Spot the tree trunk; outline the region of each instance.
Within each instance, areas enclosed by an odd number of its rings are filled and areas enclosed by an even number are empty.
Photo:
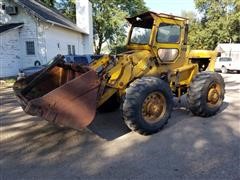
[[[103,40],[102,37],[100,37],[98,43],[99,44],[95,46],[95,54],[100,54],[101,52]],[[96,44],[95,42],[94,44]]]

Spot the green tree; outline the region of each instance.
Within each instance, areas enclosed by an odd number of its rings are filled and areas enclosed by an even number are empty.
[[[69,19],[74,22],[76,22],[76,3],[75,5],[76,0],[38,0],[41,1],[43,3],[48,7],[53,8],[57,10],[62,14]]]
[[[240,21],[239,4],[240,6],[239,0],[195,0],[195,4],[197,9],[200,13],[202,17],[200,21],[195,21],[191,27],[189,35],[189,41],[192,47],[197,48],[214,49],[218,43],[231,42],[240,42]]]
[[[68,17],[71,21],[75,23],[76,21],[76,0],[56,0],[57,3],[56,7],[64,16]]]
[[[191,24],[191,23],[196,21],[197,20],[196,16],[197,18],[197,14],[193,11],[182,11],[181,14],[181,16],[189,19],[189,23]]]
[[[133,0],[129,1],[121,0],[91,0],[93,7],[93,21],[94,37],[94,41],[95,53],[97,54],[101,53],[102,47],[104,43],[108,43],[110,49],[117,48],[123,43],[126,37],[126,24],[125,17],[130,16],[132,16],[142,12],[147,11],[147,9],[143,0]]]
[[[53,8],[55,7],[55,0],[41,0],[41,2],[45,4],[47,6]]]
[[[188,45],[192,46],[190,47],[193,48],[197,48],[195,49],[201,48],[205,48],[201,46],[202,44],[202,38],[203,40],[201,33],[201,25],[200,21],[197,17],[197,14],[195,12],[191,11],[182,11],[181,14],[181,16],[189,19],[189,26],[188,41]]]

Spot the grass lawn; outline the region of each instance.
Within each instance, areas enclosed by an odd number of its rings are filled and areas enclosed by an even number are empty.
[[[0,79],[0,88],[12,87],[15,81],[16,81],[16,77],[8,77],[10,78],[6,78]]]

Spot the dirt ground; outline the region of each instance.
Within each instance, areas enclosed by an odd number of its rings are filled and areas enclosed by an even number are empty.
[[[160,132],[151,136],[142,136],[129,130],[124,124],[121,119],[119,111],[103,114],[98,114],[92,124],[86,129],[79,131],[59,128],[39,118],[33,117],[25,114],[19,106],[10,87],[0,89],[0,124],[0,179],[71,179],[167,179],[231,179],[236,180],[240,178],[240,74],[228,74],[224,76],[226,84],[226,95],[223,106],[218,114],[210,118],[203,118],[194,116],[189,112],[182,108],[175,109],[170,120],[168,125]]]

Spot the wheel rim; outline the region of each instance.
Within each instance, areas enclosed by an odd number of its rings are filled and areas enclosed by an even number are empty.
[[[215,82],[215,83],[212,84],[209,89],[207,97],[207,104],[211,107],[215,107],[219,105],[220,103],[221,105],[222,100],[221,93],[222,95],[222,90],[220,84],[219,84]]]
[[[166,100],[162,93],[158,92],[154,92],[150,94],[149,94],[145,99],[142,106],[142,116],[146,122],[147,121],[149,123],[155,123],[161,120],[166,111]]]

